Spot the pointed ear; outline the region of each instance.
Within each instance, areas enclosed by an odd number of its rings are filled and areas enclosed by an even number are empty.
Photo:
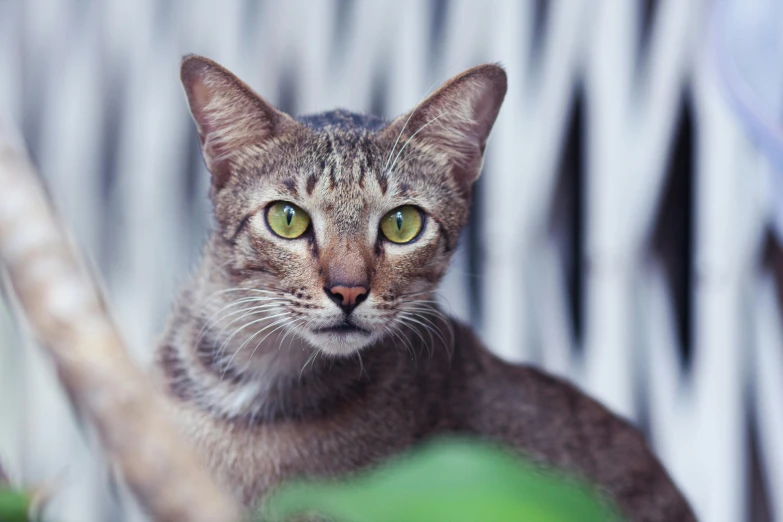
[[[243,159],[258,153],[267,140],[297,125],[291,117],[279,111],[252,91],[249,87],[220,65],[202,56],[190,55],[184,58],[181,65],[181,79],[193,118],[196,124],[206,166],[212,174],[213,186],[218,190],[223,187],[236,167]]]
[[[480,174],[485,146],[507,90],[507,76],[502,67],[494,64],[485,64],[470,69],[451,79],[410,112],[395,119],[385,131],[393,141],[400,135],[397,151],[409,139],[423,149],[431,151],[436,159],[452,170],[453,174],[464,188],[468,189]]]

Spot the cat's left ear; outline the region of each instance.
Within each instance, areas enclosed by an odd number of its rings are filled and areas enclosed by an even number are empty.
[[[450,169],[463,187],[469,188],[480,174],[486,142],[499,111],[507,90],[507,77],[503,68],[494,64],[485,64],[470,69],[453,78],[447,82],[410,112],[395,119],[384,131],[392,141],[400,136],[397,149],[409,139],[423,150],[427,150],[432,158],[443,163],[445,167]]]
[[[196,124],[205,162],[212,175],[214,188],[218,190],[224,186],[243,159],[256,155],[267,141],[299,125],[290,116],[276,109],[225,68],[206,58],[189,54],[183,60],[181,66],[181,79],[193,118]]]

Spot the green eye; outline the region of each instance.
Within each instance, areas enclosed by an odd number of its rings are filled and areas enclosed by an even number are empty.
[[[297,206],[291,203],[279,201],[274,203],[268,208],[266,217],[268,225],[275,234],[287,239],[293,239],[302,235],[307,229],[310,222],[310,218],[307,213]]]
[[[396,243],[407,243],[414,239],[422,229],[423,221],[421,212],[415,206],[405,205],[397,208],[388,213],[381,221],[380,227],[383,234],[389,241]]]

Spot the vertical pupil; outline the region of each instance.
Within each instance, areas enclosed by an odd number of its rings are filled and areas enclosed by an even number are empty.
[[[295,211],[290,206],[286,206],[284,210],[284,212],[286,216],[287,225],[290,226],[295,213]]]
[[[401,230],[402,226],[403,219],[402,214],[401,212],[397,212],[396,217],[396,222],[398,230]]]

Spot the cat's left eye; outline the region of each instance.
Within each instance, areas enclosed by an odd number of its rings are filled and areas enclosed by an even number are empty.
[[[421,211],[416,207],[409,205],[405,205],[392,210],[383,217],[380,224],[381,231],[386,238],[391,242],[400,244],[410,242],[418,236],[423,226],[423,219]]]
[[[281,201],[269,205],[266,215],[267,222],[271,230],[280,237],[287,239],[294,239],[301,236],[307,231],[310,222],[310,218],[306,212],[292,203]]]

